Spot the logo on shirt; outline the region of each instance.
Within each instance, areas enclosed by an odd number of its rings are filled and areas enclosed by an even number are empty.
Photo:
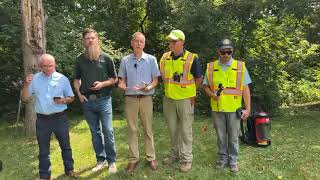
[[[101,63],[105,63],[105,59],[103,58],[99,58],[99,62]]]

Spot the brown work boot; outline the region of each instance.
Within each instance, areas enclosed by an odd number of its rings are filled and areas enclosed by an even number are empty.
[[[183,172],[187,172],[191,170],[192,168],[192,162],[183,162],[180,167],[180,170]]]
[[[163,160],[163,163],[167,165],[169,165],[175,162],[176,160],[177,162],[177,158],[172,156],[169,156]]]
[[[139,163],[139,161],[135,162],[129,162],[125,170],[127,174],[128,173],[129,174],[133,172],[136,168]]]
[[[153,170],[153,171],[157,170],[157,164],[155,160],[150,160],[152,161],[148,161],[148,165],[150,166],[151,170]]]

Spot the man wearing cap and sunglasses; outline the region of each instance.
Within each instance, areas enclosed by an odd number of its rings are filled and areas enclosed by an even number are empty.
[[[239,140],[238,142],[240,123],[240,119],[246,120],[250,113],[250,90],[248,84],[251,84],[251,79],[247,70],[244,62],[239,61],[232,58],[233,50],[233,45],[231,40],[227,39],[223,39],[218,45],[217,52],[219,56],[219,59],[213,62],[207,64],[206,75],[203,83],[206,94],[210,97],[213,121],[217,136],[218,154],[218,159],[216,163],[216,168],[221,169],[229,165],[231,171],[235,173],[239,171],[239,166],[237,162],[239,151]],[[242,98],[244,101],[245,109],[240,117],[236,114],[237,109],[242,106]]]
[[[192,125],[194,117],[193,112],[194,99],[196,95],[196,88],[202,83],[200,63],[197,54],[192,53],[184,48],[185,36],[181,30],[173,30],[167,37],[169,44],[170,51],[163,54],[163,55],[160,61],[160,69],[161,75],[164,85],[164,91],[165,95],[163,99],[163,106],[164,116],[167,122],[171,143],[171,150],[167,158],[162,161],[166,164],[171,164],[179,159],[181,162],[180,170],[183,172],[187,172],[191,170],[193,157],[192,152]]]

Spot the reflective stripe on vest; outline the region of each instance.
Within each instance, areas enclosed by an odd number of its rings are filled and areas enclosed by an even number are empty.
[[[193,78],[189,80],[188,79],[189,74],[189,70],[191,63],[193,55],[193,53],[189,52],[185,63],[184,62],[183,73],[182,79],[178,82],[174,81],[172,77],[168,78],[165,77],[165,60],[172,60],[167,58],[171,57],[170,56],[171,54],[171,50],[170,52],[164,53],[163,57],[162,58],[163,61],[160,62],[160,69],[162,77],[163,82],[165,83],[181,85],[190,85],[195,83],[194,79]]]
[[[172,60],[172,52],[164,53],[160,61],[160,70],[162,78],[164,85],[164,92],[166,97],[177,100],[182,99],[193,97],[196,95],[196,87],[193,75],[190,71],[194,59],[197,55],[186,50],[185,50],[184,54],[176,60]],[[177,73],[178,77],[174,74]]]
[[[165,68],[164,70],[165,65],[164,61],[160,61],[160,70],[163,81],[165,80],[165,74],[164,72]],[[171,53],[171,50],[170,52],[164,53],[161,59],[166,60],[168,59]]]
[[[224,71],[218,63],[218,61],[213,62],[207,64],[207,71],[206,71],[208,83],[211,91],[216,94],[218,90],[218,83],[222,83],[223,86],[227,86],[223,90],[218,100],[210,98],[210,102],[212,111],[221,112],[234,112],[241,106],[243,89],[244,73],[245,67],[244,62],[233,60],[231,67],[229,67]]]
[[[237,61],[237,71],[238,69],[236,76],[236,88],[231,88],[225,87],[223,91],[224,94],[229,95],[237,95],[241,96],[243,92],[241,91],[243,91],[241,87],[243,86],[242,81],[243,66],[243,62],[239,61]],[[213,82],[214,76],[214,70],[215,72],[214,66],[214,62],[210,62],[212,63],[208,63],[207,67],[208,71],[208,79],[210,88],[213,92],[214,93],[219,89],[217,85],[216,87]]]

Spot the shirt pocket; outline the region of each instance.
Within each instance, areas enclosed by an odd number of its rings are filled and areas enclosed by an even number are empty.
[[[59,81],[52,81],[51,83],[50,81],[49,92],[53,97],[64,97],[63,86],[63,84],[58,82]]]

